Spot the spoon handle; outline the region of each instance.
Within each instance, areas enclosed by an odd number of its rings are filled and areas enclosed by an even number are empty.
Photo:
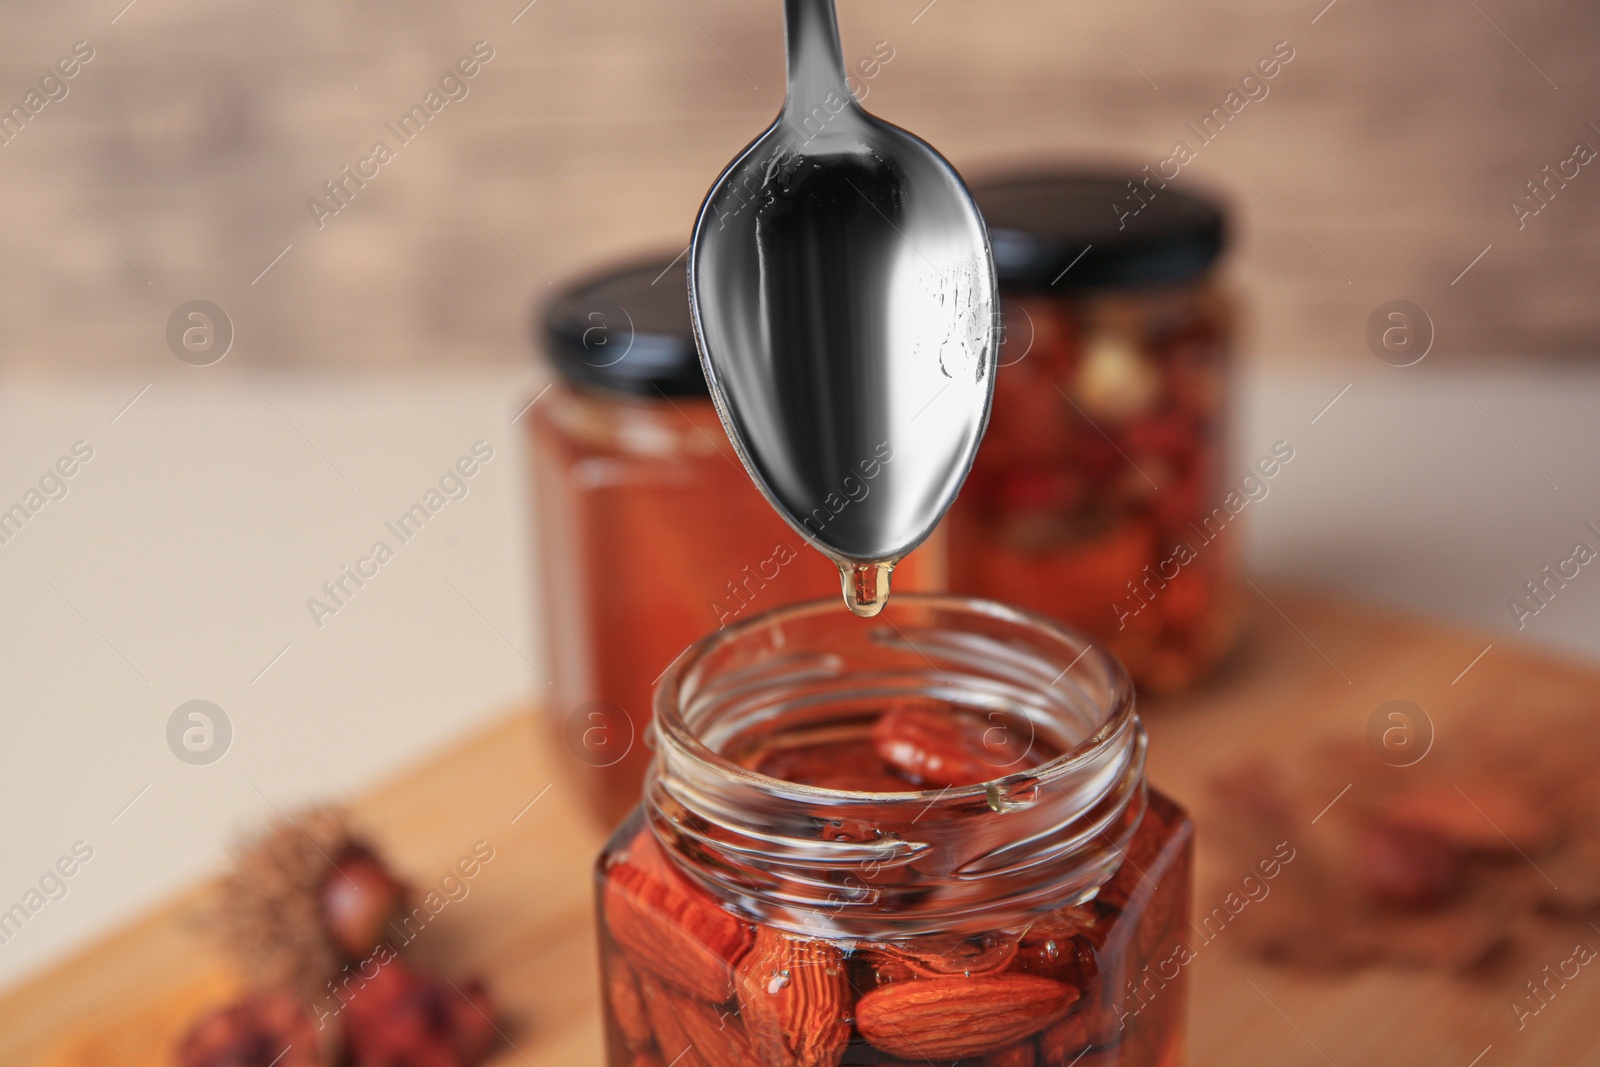
[[[809,111],[825,104],[830,96],[836,95],[843,100],[831,107],[836,111],[846,101],[855,103],[846,78],[839,39],[834,0],[785,0],[788,85],[786,111]]]

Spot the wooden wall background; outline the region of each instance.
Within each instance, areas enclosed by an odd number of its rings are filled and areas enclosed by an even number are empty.
[[[782,97],[781,16],[777,0],[476,0],[472,2],[261,0],[68,0],[6,5],[0,21],[0,104],[8,108],[80,39],[96,56],[0,155],[0,368],[167,368],[166,318],[179,302],[202,296],[227,308],[238,335],[217,374],[276,364],[383,367],[518,360],[526,350],[525,311],[553,282],[637,249],[681,249],[701,195],[722,164],[768,121]],[[1207,4],[1152,0],[840,0],[847,59],[887,42],[895,56],[869,84],[868,107],[926,136],[971,177],[1030,160],[1106,158],[1153,164],[1280,39],[1296,57],[1178,179],[1225,192],[1237,211],[1236,273],[1254,319],[1253,353],[1272,361],[1367,360],[1363,324],[1379,302],[1404,296],[1430,310],[1442,355],[1587,353],[1600,349],[1600,164],[1586,167],[1520,232],[1507,201],[1581,140],[1600,149],[1600,7],[1580,0],[1334,0],[1235,0]],[[318,230],[305,203],[482,39],[496,57],[339,215]]]

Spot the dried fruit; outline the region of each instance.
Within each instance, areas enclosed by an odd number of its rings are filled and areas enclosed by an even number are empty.
[[[637,979],[626,962],[614,956],[606,961],[608,997],[613,1016],[631,1049],[639,1049],[649,1044],[651,1039],[651,1029]]]
[[[896,1056],[925,1060],[958,1059],[993,1052],[1036,1033],[1061,1017],[1078,997],[1078,990],[1049,979],[1015,973],[975,978],[941,978],[891,984],[868,993],[857,1005],[857,1028],[871,1045]]]
[[[1460,848],[1488,852],[1538,851],[1549,844],[1553,835],[1552,817],[1539,811],[1532,799],[1512,789],[1473,781],[1470,796],[1463,789],[1438,783],[1431,788],[1417,787],[1394,798],[1386,803],[1385,819],[1392,824],[1442,839]]]
[[[1461,853],[1439,837],[1381,823],[1363,827],[1358,853],[1357,876],[1364,891],[1378,903],[1402,907],[1423,907],[1438,904],[1453,895],[1462,885],[1463,869]]]
[[[197,1020],[176,1048],[177,1067],[284,1067],[325,1067],[330,1063],[319,1047],[317,1030],[306,1008],[290,996],[263,992],[219,1009]]]
[[[1272,882],[1273,903],[1240,932],[1241,943],[1273,961],[1337,970],[1384,964],[1449,970],[1475,967],[1509,946],[1529,941],[1553,915],[1582,920],[1600,899],[1600,846],[1593,845],[1600,804],[1585,799],[1600,758],[1600,735],[1593,731],[1593,691],[1569,691],[1558,673],[1540,673],[1509,680],[1487,676],[1475,685],[1470,703],[1450,708],[1426,757],[1401,769],[1392,766],[1368,743],[1314,738],[1277,758],[1296,773],[1244,776],[1217,794],[1222,806],[1208,820],[1227,856],[1227,868],[1255,867],[1260,883]],[[1326,808],[1315,836],[1302,830]]]
[[[342,1013],[350,1051],[360,1067],[470,1067],[483,1059],[499,1040],[493,1021],[495,1010],[480,982],[448,983],[431,979],[396,959],[380,967],[374,976],[353,992]]]
[[[635,843],[627,861],[609,867],[604,895],[604,913],[610,932],[632,963],[668,984],[705,1002],[720,1003],[733,995],[733,968],[751,946],[750,928],[670,866],[645,829]]]
[[[871,735],[879,758],[899,772],[924,785],[934,787],[955,787],[982,783],[1035,766],[1038,761],[1031,758],[1031,738],[1000,719],[987,720],[953,710],[949,706],[907,702],[885,712],[875,724]]]
[[[389,923],[400,908],[404,895],[404,888],[377,856],[363,846],[351,846],[337,858],[324,877],[321,892],[323,920],[332,943],[349,959],[363,958],[387,937]]]
[[[757,1061],[767,1067],[833,1067],[840,1062],[849,1039],[849,992],[842,953],[827,941],[800,937],[763,927],[757,930],[754,947],[738,965],[736,979],[741,1018]]]

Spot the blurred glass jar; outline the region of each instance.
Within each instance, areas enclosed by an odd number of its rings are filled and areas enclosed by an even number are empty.
[[[877,620],[849,620],[836,600],[784,608],[707,638],[666,673],[656,692],[658,746],[641,808],[614,834],[596,869],[610,1067],[678,1063],[769,1067],[938,1064],[948,1067],[1178,1067],[1182,1062],[1193,827],[1184,810],[1145,784],[1145,738],[1126,673],[1108,652],[1038,617],[986,601],[896,594]]]
[[[653,684],[692,641],[737,620],[797,601],[840,595],[838,571],[781,520],[743,470],[712,406],[696,352],[682,270],[664,259],[607,273],[564,290],[545,311],[541,325],[544,351],[558,378],[528,409],[536,544],[551,691],[546,705],[563,740],[557,747],[604,825],[612,826],[634,807],[650,756],[644,742]],[[937,535],[896,568],[896,590],[939,589],[943,567]],[[862,471],[862,492],[870,491],[870,477]]]
[[[1150,177],[1057,173],[979,183],[972,189],[989,228],[1001,287],[1004,331],[992,418],[972,471],[947,522],[951,591],[1015,604],[1067,622],[1111,647],[1144,691],[1179,691],[1205,674],[1235,643],[1243,607],[1236,583],[1238,535],[1224,530],[1231,520],[1220,475],[1235,313],[1213,270],[1225,244],[1225,219],[1219,206]]]

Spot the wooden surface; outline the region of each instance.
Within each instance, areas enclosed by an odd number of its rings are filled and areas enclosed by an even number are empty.
[[[281,0],[219,5],[202,0],[71,1],[10,5],[0,43],[0,106],[9,107],[80,39],[96,56],[0,153],[0,251],[9,266],[0,294],[0,369],[173,368],[164,325],[179,302],[205,297],[225,307],[238,330],[233,353],[210,374],[236,374],[271,364],[392,366],[522,359],[528,303],[575,273],[641,249],[683,249],[699,200],[723,165],[773,118],[782,97],[781,13],[773,0],[495,0],[489,3]],[[1178,181],[1220,190],[1237,212],[1237,264],[1261,352],[1277,359],[1368,359],[1363,326],[1379,303],[1407,297],[1431,312],[1441,354],[1600,349],[1600,308],[1591,297],[1600,261],[1600,177],[1587,165],[1521,230],[1508,203],[1582,141],[1598,148],[1600,6],[1568,0],[1415,0],[1402,4],[1260,0],[1185,5],[1157,0],[847,0],[840,4],[846,60],[893,55],[864,86],[868,108],[925,136],[971,178],[1030,160],[1085,159],[1156,165],[1182,140],[1198,153]],[[412,141],[399,146],[387,129],[481,39],[495,57]],[[1190,132],[1280,40],[1296,57],[1208,144]],[[320,228],[307,204],[383,139],[396,155]]]
[[[499,1052],[495,1064],[597,1064],[601,1061],[588,869],[602,837],[578,809],[531,715],[520,714],[354,804],[356,814],[418,886],[435,880],[479,839],[497,850],[464,900],[451,904],[415,944],[422,959],[448,960],[452,974],[482,972],[512,1017],[512,1047]],[[1201,828],[1196,910],[1212,907],[1208,887],[1227,877],[1208,850],[1203,784],[1215,769],[1248,750],[1291,754],[1313,737],[1361,737],[1373,708],[1390,698],[1412,699],[1427,710],[1444,737],[1456,710],[1529,680],[1582,688],[1600,699],[1600,676],[1497,642],[1477,663],[1485,638],[1268,586],[1246,645],[1220,679],[1185,701],[1147,706],[1154,782],[1195,807]],[[1299,977],[1246,959],[1228,947],[1226,931],[1200,954],[1191,971],[1190,1056],[1191,1067],[1318,1067],[1578,1065],[1600,1058],[1600,1029],[1593,1020],[1600,979],[1584,973],[1520,1033],[1508,1004],[1543,965],[1567,958],[1576,934],[1568,931],[1477,978],[1377,970],[1339,979]],[[47,1063],[163,1067],[166,1036],[152,1022],[151,1004],[188,1007],[222,995],[229,981],[201,926],[203,888],[0,999],[0,1064]]]

